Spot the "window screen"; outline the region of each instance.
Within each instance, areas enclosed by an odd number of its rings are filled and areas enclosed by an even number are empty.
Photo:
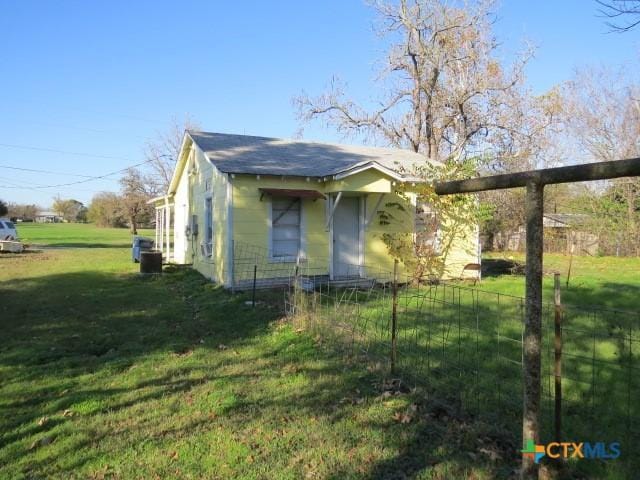
[[[439,242],[439,219],[436,213],[428,203],[418,201],[416,208],[415,221],[415,241],[416,253],[418,256],[423,255],[438,255],[440,247]]]
[[[300,245],[300,225],[301,203],[299,198],[282,197],[284,198],[272,197],[272,227],[271,231],[272,239],[272,256],[275,258],[281,258],[288,257],[295,258],[298,256]]]
[[[212,203],[212,197],[205,198],[205,234],[204,243],[206,247],[205,253],[207,257],[212,255],[213,233]]]

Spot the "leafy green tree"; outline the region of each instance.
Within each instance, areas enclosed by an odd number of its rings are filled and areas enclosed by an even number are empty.
[[[93,223],[100,227],[124,227],[126,223],[124,216],[123,218],[120,197],[116,194],[112,192],[101,192],[93,196],[87,212],[87,219]]]
[[[52,207],[55,213],[61,216],[64,220],[69,222],[73,222],[77,221],[77,217],[80,212],[84,207],[82,203],[74,199],[63,199],[57,196],[54,200]]]

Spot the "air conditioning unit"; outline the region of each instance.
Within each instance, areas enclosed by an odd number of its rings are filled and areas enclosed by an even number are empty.
[[[204,257],[211,257],[212,255],[212,244],[210,243],[201,243],[201,252]]]

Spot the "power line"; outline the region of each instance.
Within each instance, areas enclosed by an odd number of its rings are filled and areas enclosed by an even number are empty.
[[[25,145],[10,144],[4,143],[0,143],[0,147],[12,148],[19,149],[29,150],[40,151],[70,155],[86,157],[98,158],[105,159],[113,159],[120,160],[131,161],[132,159],[124,157],[103,155],[87,153],[79,152],[75,152],[56,149]]]
[[[133,165],[128,166],[124,168],[102,175],[96,176],[92,176],[83,180],[78,181],[59,184],[51,185],[44,185],[38,188],[44,189],[55,188],[70,186],[85,183],[92,181],[103,179],[115,175],[122,173],[132,168],[135,168],[149,163],[153,161],[153,158]]]
[[[32,188],[44,189],[64,187],[80,184],[102,179],[108,179],[108,177],[122,173],[132,168],[135,168],[149,163],[153,161],[153,158],[145,161],[130,165],[121,169],[101,175],[94,176],[75,174],[65,174],[65,173],[19,167],[0,165],[0,168],[4,168],[32,172],[74,176],[83,178],[83,180],[58,184],[48,185],[43,185]],[[38,147],[9,145],[0,143],[0,146],[6,146],[38,150],[51,151],[56,151],[60,153],[79,155],[86,155],[76,152],[65,152],[52,149],[47,149]],[[94,156],[99,158],[124,159],[124,157],[116,157],[95,155],[87,154],[87,156]],[[4,188],[25,188],[18,186],[10,187],[5,185]]]
[[[21,184],[15,183],[15,179],[9,179],[4,177],[0,177],[0,181],[9,185],[0,185],[0,188],[13,189],[17,189],[39,191],[51,193],[43,189],[44,185],[26,181],[20,180]],[[90,192],[95,193],[95,189],[80,188],[72,186],[70,190],[78,192]],[[106,180],[115,181],[115,179],[104,179]]]
[[[49,171],[50,170],[43,170],[26,168],[4,165],[0,165],[0,168],[29,172],[40,173],[51,174],[65,176],[71,176],[85,178],[93,178],[89,175],[85,175],[68,173]]]
[[[37,187],[33,186],[22,186],[13,182],[8,179],[0,177],[0,181],[10,184],[8,185],[0,185],[0,187],[5,188],[18,189],[22,189],[37,190]]]

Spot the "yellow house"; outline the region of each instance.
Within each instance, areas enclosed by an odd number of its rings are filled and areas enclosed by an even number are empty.
[[[435,244],[439,241],[436,223],[424,222],[424,215],[416,216],[416,195],[399,193],[419,180],[400,173],[426,161],[423,156],[406,150],[317,143],[240,135],[186,131],[181,151],[167,195],[153,200],[156,206],[156,246],[163,251],[166,261],[178,264],[190,264],[204,276],[227,287],[245,288],[255,279],[259,285],[273,285],[288,279],[295,269],[301,274],[334,281],[354,281],[387,275],[393,268],[393,260],[384,239],[385,234],[401,233],[414,234],[417,228],[434,230],[420,236]],[[465,265],[479,263],[478,232],[476,226],[470,226],[457,238],[447,240],[451,247],[446,259],[444,275],[459,277]]]

